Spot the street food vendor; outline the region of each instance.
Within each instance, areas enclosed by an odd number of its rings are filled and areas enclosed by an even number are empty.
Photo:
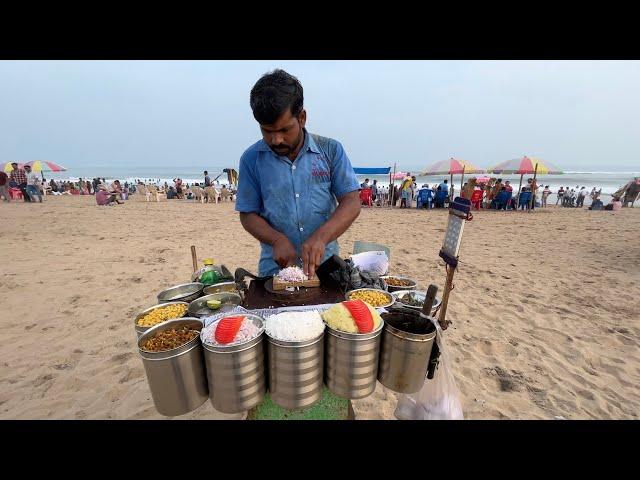
[[[303,106],[303,89],[298,79],[282,70],[276,70],[262,76],[251,90],[250,103],[254,117],[261,127],[262,139],[251,146],[241,155],[236,206],[243,228],[262,243],[259,264],[259,276],[273,275],[286,266],[299,265],[310,278],[322,262],[338,252],[337,238],[347,230],[360,213],[359,184],[351,164],[341,144],[335,140],[309,133],[305,128],[306,112]]]

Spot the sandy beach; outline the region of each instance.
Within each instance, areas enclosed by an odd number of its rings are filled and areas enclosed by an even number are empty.
[[[0,231],[0,291],[3,301],[0,340],[0,419],[162,419],[155,410],[136,346],[133,319],[138,311],[156,303],[156,294],[164,288],[191,280],[190,244],[196,245],[200,260],[209,256],[233,270],[241,266],[256,272],[260,245],[242,227],[231,203],[202,204],[185,201],[141,202],[133,197],[124,206],[96,207],[94,196],[48,197],[43,204],[1,204],[3,227]],[[640,207],[614,212],[550,207],[533,213],[480,211],[466,227],[447,317],[454,322],[445,333],[466,419],[637,419],[640,415],[640,241]],[[365,208],[358,219],[340,240],[342,257],[350,254],[355,240],[379,241],[391,247],[391,272],[416,278],[423,290],[430,282],[444,288],[445,267],[438,255],[447,221],[446,212]],[[393,419],[397,396],[379,384],[373,396],[353,402],[357,419]],[[207,402],[192,413],[178,418],[199,419],[243,418],[219,413]]]

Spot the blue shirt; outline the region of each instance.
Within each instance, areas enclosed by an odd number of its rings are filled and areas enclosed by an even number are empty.
[[[449,188],[448,184],[444,183],[441,183],[440,186],[442,187],[442,191],[446,192],[447,194],[449,190]]]
[[[277,156],[262,139],[246,150],[240,160],[238,189],[235,209],[240,212],[257,213],[267,221],[274,229],[284,234],[296,248],[298,257],[301,257],[301,246],[313,233],[331,217],[337,205],[337,198],[359,189],[359,184],[351,164],[341,144],[335,140],[328,139],[335,147],[335,158],[329,160],[305,129],[305,141],[294,162],[285,156]],[[261,255],[259,263],[259,276],[275,275],[280,269],[272,256],[272,247],[261,242]],[[335,254],[339,254],[338,242],[332,241],[326,247],[323,261]]]

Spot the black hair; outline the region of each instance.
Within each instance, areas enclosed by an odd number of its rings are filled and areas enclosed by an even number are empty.
[[[208,175],[208,171],[205,170],[204,173],[206,175]]]
[[[497,182],[502,182],[502,180],[503,179],[499,178],[498,177]]]
[[[446,178],[443,183],[445,183],[445,185],[448,181]]]
[[[298,116],[303,108],[303,87],[297,78],[280,69],[277,69],[273,71],[263,75],[255,84],[250,93],[250,104],[254,117],[259,124],[264,125],[274,124],[280,116],[289,108],[293,116]]]

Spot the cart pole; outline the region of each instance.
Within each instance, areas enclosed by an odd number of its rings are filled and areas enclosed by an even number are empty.
[[[448,328],[449,322],[446,321],[446,315],[448,302],[450,293],[453,287],[453,277],[455,272],[455,268],[447,264],[447,275],[444,290],[442,302],[440,309],[439,316],[439,322],[442,329],[445,330]]]
[[[198,268],[197,258],[196,251],[196,247],[192,245],[191,248],[191,252],[193,267],[193,271],[196,272]]]
[[[534,191],[532,184],[532,191],[530,203],[529,213],[531,212],[534,206],[535,198],[537,187]],[[537,175],[538,163],[536,163],[534,171],[533,184],[535,184]]]

